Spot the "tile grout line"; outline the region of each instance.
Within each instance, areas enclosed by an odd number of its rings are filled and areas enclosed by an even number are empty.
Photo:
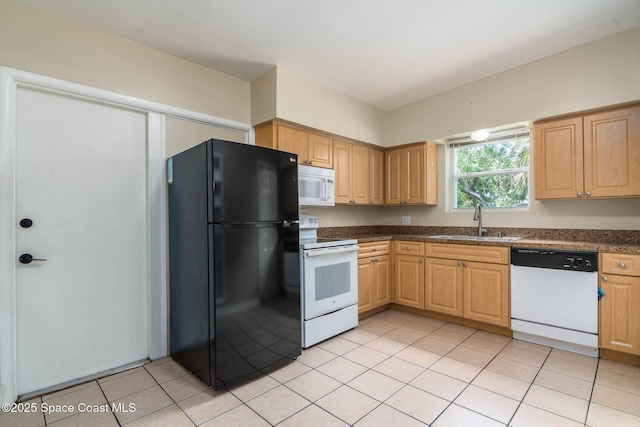
[[[550,356],[552,350],[550,349],[546,356],[544,360],[538,369],[538,371],[534,377],[529,384],[526,391],[518,403],[516,409],[510,418],[508,423],[505,425],[510,425],[518,412],[518,411],[524,402],[524,400],[534,384],[535,381],[542,369],[542,368]],[[539,408],[537,408],[543,410],[545,409]],[[554,415],[559,415],[558,413]],[[548,412],[552,413],[549,410]]]
[[[109,413],[111,413],[119,427],[123,426],[122,425],[118,419],[116,415],[111,409],[110,403],[100,383],[96,380],[96,384],[97,384],[100,390],[100,391],[105,399],[105,400],[109,406]]]
[[[143,365],[144,370],[148,373],[157,384],[160,388],[180,411],[185,415],[194,426],[196,426],[196,424],[188,415],[169,394],[154,376],[147,368]],[[173,405],[169,405],[159,409],[136,419],[140,419],[152,414],[160,411]],[[173,379],[176,379],[193,373],[189,372],[186,374]],[[166,381],[168,382],[172,380]],[[129,421],[131,422],[135,420]],[[168,363],[170,362],[165,362]],[[162,365],[157,365],[160,366]],[[147,390],[149,389],[144,389]]]
[[[432,424],[436,422],[454,403],[455,401],[471,384],[486,368],[498,355],[501,352],[498,352],[492,357],[491,361],[486,364],[474,377],[467,384],[449,403],[440,413],[433,421]],[[457,348],[463,343],[473,336],[478,330],[477,328],[476,331],[464,340],[458,344],[452,349],[441,357],[444,357],[451,352]],[[465,407],[464,408],[485,417],[496,421],[501,422],[486,415],[470,409]],[[500,351],[502,351],[507,345],[513,341],[513,337],[506,343],[505,343]],[[458,379],[453,377],[452,377],[448,376],[451,378]],[[464,363],[466,362],[458,361]],[[446,375],[445,373],[441,375]]]

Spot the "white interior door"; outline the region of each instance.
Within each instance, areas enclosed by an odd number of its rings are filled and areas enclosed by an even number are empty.
[[[30,254],[37,259],[47,259],[24,264],[16,260],[16,339],[17,391],[20,395],[60,384],[137,361],[148,357],[148,299],[147,146],[147,114],[112,106],[18,87],[17,101],[16,154],[16,255]],[[32,227],[24,228],[18,222],[26,217],[32,221]]]

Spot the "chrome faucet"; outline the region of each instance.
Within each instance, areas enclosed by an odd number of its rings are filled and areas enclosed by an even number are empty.
[[[474,216],[474,221],[478,221],[478,236],[482,236],[487,230],[483,228],[482,227],[482,214],[481,205],[477,204],[475,209]]]

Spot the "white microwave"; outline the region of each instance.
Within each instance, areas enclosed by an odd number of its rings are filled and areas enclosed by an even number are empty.
[[[335,190],[334,186],[335,176],[334,170],[310,166],[298,165],[299,206],[335,206]]]

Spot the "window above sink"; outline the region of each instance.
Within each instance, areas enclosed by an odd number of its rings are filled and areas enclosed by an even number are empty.
[[[447,145],[450,162],[449,167],[449,201],[451,210],[473,209],[478,203],[484,208],[528,208],[530,197],[530,145],[529,128],[520,126],[519,128],[490,132],[484,141],[476,141],[468,137],[448,139]]]

